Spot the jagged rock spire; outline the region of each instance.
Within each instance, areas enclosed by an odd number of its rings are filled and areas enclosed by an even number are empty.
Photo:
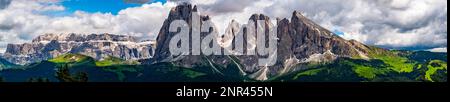
[[[321,62],[333,61],[336,57],[351,57],[365,54],[366,46],[357,42],[351,42],[332,34],[333,33],[310,20],[298,11],[294,11],[290,20],[286,18],[281,19],[277,18],[278,29],[277,36],[278,43],[277,46],[277,63],[273,66],[263,67],[257,66],[258,60],[261,56],[254,55],[248,56],[233,56],[238,60],[239,64],[237,64],[238,68],[241,75],[247,75],[251,78],[258,80],[265,80],[273,76],[279,75],[297,70],[299,70],[294,66],[300,63],[307,63],[312,61]],[[172,9],[169,16],[163,25],[159,34],[158,37],[155,60],[157,61],[169,61],[171,60],[166,60],[170,55],[168,48],[169,41],[173,34],[168,32],[169,23],[176,19],[181,19],[186,20],[191,25],[191,20],[190,16],[193,11],[197,11],[197,6],[192,7],[190,4],[182,4]],[[206,58],[207,63],[214,63],[217,65],[229,65],[236,64],[233,60],[235,60],[224,56],[185,56],[172,61],[172,63],[185,67],[192,67],[204,63]],[[267,28],[271,27],[270,17],[263,14],[253,14],[248,21],[252,21],[256,24],[258,20],[264,20]],[[234,35],[241,30],[240,24],[233,20],[232,20],[226,30],[226,34],[230,35]],[[222,47],[231,46],[232,38],[222,37],[221,45]],[[252,41],[244,38],[244,48],[248,48],[247,40]],[[202,16],[202,22],[209,16]],[[214,66],[211,68],[216,68],[218,66]],[[248,32],[243,35],[247,36]],[[216,69],[214,70],[222,73]]]

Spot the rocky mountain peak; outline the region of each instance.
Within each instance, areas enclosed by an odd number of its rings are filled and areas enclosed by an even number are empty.
[[[309,19],[305,16],[299,11],[295,11],[292,13],[292,17],[291,20],[296,20],[303,21],[305,23],[315,23]]]
[[[191,7],[193,6],[189,3],[181,3],[181,4],[171,9],[171,10],[169,14],[169,19],[173,20],[176,19],[187,20],[191,15],[193,11],[194,13],[194,8]]]
[[[176,20],[184,20],[190,26],[189,30],[192,30],[193,23],[192,19],[196,19],[198,18],[193,18],[192,17],[194,13],[200,17],[198,21],[201,21],[199,22],[195,22],[200,24],[200,25],[206,21],[210,20],[210,17],[207,15],[201,15],[197,12],[197,8],[195,5],[193,6],[189,3],[182,3],[177,6],[171,9],[171,10],[168,17],[164,22],[161,28],[157,38],[156,43],[155,57],[153,60],[160,62],[161,61],[167,61],[171,54],[169,52],[169,43],[171,39],[175,34],[176,33],[169,32],[170,23],[171,23]]]
[[[225,31],[225,34],[222,35],[221,40],[221,46],[224,47],[231,46],[232,40],[234,39],[233,36],[237,35],[237,34],[240,30],[240,25],[237,21],[233,19],[228,25],[228,26]]]
[[[270,20],[270,17],[267,16],[263,14],[254,14],[248,19],[251,20],[255,21],[260,20],[268,20],[266,21]]]
[[[332,61],[338,57],[343,57],[364,56],[366,53],[368,48],[362,44],[352,41],[348,41],[340,37],[335,35],[330,31],[313,22],[298,11],[294,11],[291,19],[284,18],[282,19],[277,18],[277,30],[278,28],[277,36],[278,40],[277,59],[276,65],[267,67],[260,67],[256,65],[259,56],[252,55],[248,56],[234,56],[240,63],[238,64],[241,75],[249,75],[248,77],[259,80],[265,80],[272,76],[274,76],[290,72],[301,69],[303,67],[297,65],[302,63],[319,62],[327,62]],[[190,26],[192,23],[190,16],[194,10],[190,4],[182,4],[172,9],[170,16],[166,20],[158,36],[155,59],[156,62],[172,62],[180,66],[189,67],[203,63],[205,58],[220,65],[230,65],[235,60],[221,56],[184,56],[176,58],[172,58],[168,49],[168,44],[171,37],[175,34],[168,32],[169,23],[175,19],[179,19],[186,20]],[[232,46],[234,38],[242,29],[241,25],[237,21],[232,20],[227,27],[224,35],[219,43],[224,48],[230,46]],[[258,20],[265,20],[266,30],[274,26],[270,21],[270,17],[263,14],[253,14],[248,21],[252,21],[256,24]],[[247,41],[252,41],[256,39],[244,39],[244,48],[247,46],[252,46],[252,43],[245,43]],[[206,16],[202,16],[201,22],[204,22]],[[249,33],[243,33],[244,36]],[[227,35],[234,35],[232,36],[225,36]]]
[[[292,15],[296,17],[306,17],[299,11],[295,10]]]
[[[77,34],[72,33],[68,34],[44,34],[37,37],[33,39],[32,43],[16,44],[8,44],[7,49],[3,57],[7,60],[13,63],[22,65],[37,62],[48,59],[53,58],[60,55],[68,53],[81,54],[89,56],[95,59],[100,60],[107,56],[111,56],[120,58],[128,60],[132,60],[147,59],[152,57],[153,53],[153,43],[145,42],[140,42],[136,40],[133,36],[122,35],[106,34],[108,33],[100,34],[91,34],[87,35],[83,34]]]
[[[198,10],[197,11],[197,6],[195,4],[192,10],[193,12],[197,12]]]
[[[135,37],[123,35],[117,35],[105,33],[103,34],[88,34],[90,35],[83,34],[79,34],[69,33],[67,34],[47,34],[41,35],[37,37],[32,40],[33,43],[40,43],[38,42],[46,43],[50,42],[54,40],[61,42],[77,42],[96,41],[106,41],[125,42],[136,42],[138,41]]]

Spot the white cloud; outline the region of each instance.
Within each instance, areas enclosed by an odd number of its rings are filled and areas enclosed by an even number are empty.
[[[139,7],[133,7],[121,10],[118,15],[114,15],[106,13],[89,13],[81,11],[77,11],[73,16],[55,17],[40,14],[39,12],[54,11],[63,11],[65,8],[57,3],[60,0],[13,0],[9,6],[0,11],[0,39],[0,51],[5,48],[7,43],[20,43],[29,41],[35,36],[46,33],[105,33],[124,34],[138,36],[141,38],[155,38],[163,22],[167,16],[171,7],[176,6],[176,3],[188,1],[194,4],[198,5],[199,11],[203,14],[210,15],[213,21],[220,30],[218,31],[223,33],[229,23],[233,19],[242,24],[247,22],[249,18],[252,14],[259,13],[265,14],[273,19],[277,17],[282,18],[290,18],[294,10],[298,10],[304,13],[304,15],[321,25],[331,30],[338,30],[345,33],[341,36],[347,39],[354,39],[366,44],[399,49],[424,49],[441,48],[447,46],[447,0],[170,0],[165,4],[158,3],[146,4]]]
[[[349,39],[354,39],[363,42],[367,44],[399,49],[408,48],[432,48],[442,46],[447,46],[447,32],[446,28],[447,2],[446,0],[370,0],[348,0],[340,1],[318,0],[312,1],[296,0],[278,9],[299,7],[296,9],[304,11],[310,18],[329,29],[333,29],[338,28],[345,33],[342,37]],[[265,10],[270,11],[275,8]],[[287,10],[285,14],[290,14]]]
[[[22,43],[31,41],[31,39],[39,35],[47,33],[54,33],[58,34],[63,33],[78,33],[82,34],[101,33],[105,33],[122,34],[136,36],[139,38],[148,39],[154,39],[160,28],[170,9],[176,5],[173,3],[168,3],[164,4],[160,3],[144,4],[138,7],[132,7],[119,11],[118,15],[113,15],[109,13],[89,13],[81,11],[77,11],[72,15],[59,17],[61,16],[54,17],[42,14],[43,12],[52,11],[63,11],[65,8],[57,3],[57,0],[48,0],[44,1],[38,0],[13,0],[8,7],[0,11],[0,37],[4,39],[0,39],[0,52],[4,52],[7,44],[10,43]]]
[[[265,13],[261,10],[270,6],[271,6],[271,1],[267,0],[244,0],[240,1],[232,0],[214,0],[217,2],[200,4],[199,8],[199,12],[202,14],[209,15],[211,16],[211,19],[219,30],[219,33],[222,34],[224,33],[226,28],[231,21],[234,20],[240,23],[240,24],[244,24],[248,22],[249,18],[254,14],[263,14]],[[233,10],[219,10],[222,9],[227,9],[231,7],[240,8],[239,10],[235,9]],[[233,5],[233,3],[241,3],[238,5]],[[227,6],[220,3],[223,3],[225,2],[227,3],[224,3],[229,5]],[[219,5],[224,5],[222,6],[217,6]],[[214,12],[216,11],[221,11],[219,12]]]
[[[447,52],[447,48],[445,47],[443,48],[436,48],[430,49],[427,51],[436,52]]]
[[[240,0],[226,0],[228,2],[235,2],[235,4],[223,5],[225,4],[212,3],[206,4],[206,8],[200,8],[207,13],[210,11],[225,11],[219,9],[228,9],[224,6],[240,8],[243,10],[231,10],[227,12],[212,13],[212,18],[220,28],[221,33],[231,19],[235,19],[241,23],[245,23],[248,19],[249,15],[256,13],[262,13],[267,15],[273,19],[277,17],[284,18],[290,18],[294,10],[298,10],[304,13],[309,18],[326,28],[333,30],[338,30],[345,33],[341,36],[347,39],[353,39],[367,44],[380,46],[388,48],[401,49],[426,49],[438,47],[447,46],[447,0],[265,0],[250,2],[243,2]],[[214,0],[217,2],[223,2],[224,0]],[[246,5],[246,7],[241,7],[241,5]],[[217,7],[213,9],[207,7]]]
[[[115,20],[119,23],[116,24],[121,24],[114,28],[115,32],[122,34],[123,33],[129,33],[136,36],[140,36],[152,38],[156,38],[157,33],[158,34],[161,27],[164,21],[167,18],[170,8],[177,6],[173,3],[168,3],[164,4],[158,3],[155,3],[151,4],[144,4],[143,6],[136,8],[128,8],[120,11],[118,16],[117,16]]]

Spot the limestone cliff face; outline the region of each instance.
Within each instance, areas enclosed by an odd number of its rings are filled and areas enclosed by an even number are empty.
[[[279,70],[278,74],[285,73],[297,70],[292,66],[303,63],[316,62],[328,62],[332,61],[338,57],[366,57],[369,49],[368,46],[353,40],[352,41],[348,41],[336,35],[305,17],[300,12],[294,11],[291,19],[289,20],[285,18],[277,20],[278,26],[277,25],[278,30],[277,37],[279,38],[278,45],[278,65],[282,66],[275,66],[272,70]]]
[[[153,51],[152,44],[154,43],[148,41],[146,42],[140,42],[132,36],[119,35],[107,34],[92,34],[88,35],[76,34],[44,34],[33,39],[31,43],[17,44],[8,44],[7,49],[3,57],[7,60],[13,63],[18,64],[27,64],[36,62],[44,60],[58,56],[62,54],[69,53],[74,53],[87,55],[96,59],[99,60],[108,56],[112,56],[124,59],[131,60],[147,59],[152,57]]]
[[[198,29],[198,31],[201,31],[201,25],[207,23],[211,23],[209,20],[209,16],[202,15],[196,14],[194,15],[199,15],[199,17],[197,18],[192,18],[194,14],[194,13],[198,13],[197,10],[196,6],[192,6],[192,5],[187,3],[183,3],[174,8],[172,8],[167,19],[165,20],[157,38],[156,48],[155,53],[155,55],[151,62],[151,63],[166,62],[171,62],[184,67],[195,67],[193,66],[198,65],[204,61],[205,61],[204,58],[211,59],[218,59],[213,62],[229,63],[229,62],[226,57],[227,56],[213,56],[195,55],[189,54],[191,55],[177,56],[172,56],[169,50],[169,44],[172,37],[174,37],[177,32],[169,32],[169,28],[171,23],[176,20],[182,20],[186,22],[188,24],[189,28],[189,35],[193,34],[191,33],[192,29]],[[209,33],[201,33],[200,35],[200,39],[203,39]],[[199,27],[192,27],[195,25],[192,23],[198,23]],[[190,39],[189,44],[193,43]],[[216,42],[218,41],[214,42],[212,43],[218,43]],[[198,20],[193,20],[193,19],[197,19]],[[199,22],[194,22],[194,21],[198,21]],[[192,47],[192,45],[188,46]],[[220,57],[218,58],[215,57]]]

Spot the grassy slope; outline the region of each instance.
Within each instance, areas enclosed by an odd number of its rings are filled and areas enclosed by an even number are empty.
[[[428,70],[427,70],[425,75],[425,79],[429,81],[434,82],[434,81],[431,76],[432,76],[439,70],[445,70],[445,75],[447,71],[447,62],[446,62],[439,60],[433,60],[429,62],[427,66]]]
[[[392,51],[384,50],[379,48],[373,47],[371,47],[371,52],[368,53],[371,58],[373,59],[377,59],[382,61],[386,64],[388,68],[400,73],[406,72],[407,73],[412,72],[414,69],[414,67],[417,63],[405,57],[403,57],[399,55],[400,51]]]
[[[104,67],[108,66],[119,65],[137,65],[140,63],[136,61],[128,61],[115,57],[110,56],[103,59],[104,60],[97,61],[95,62],[96,66]]]
[[[90,59],[90,57],[84,55],[78,54],[66,54],[59,56],[55,58],[48,60],[49,62],[58,63],[58,64],[63,63],[73,63],[82,62]]]
[[[151,65],[140,65],[136,62],[128,62],[121,59],[116,58],[112,57],[106,58],[101,61],[96,61],[92,58],[88,56],[77,54],[65,54],[49,60],[36,63],[25,66],[19,69],[9,69],[4,71],[0,71],[0,76],[4,78],[6,81],[21,82],[26,81],[31,78],[44,78],[49,79],[53,82],[57,82],[58,80],[55,75],[57,69],[68,64],[69,68],[69,73],[74,74],[81,72],[87,73],[89,81],[96,82],[119,82],[123,81],[132,82],[188,82],[195,81],[202,82],[207,81],[205,82],[213,81],[211,82],[230,81],[238,81],[238,79],[228,78],[212,73],[208,71],[196,70],[199,69],[204,69],[202,68],[186,68],[175,66],[170,63],[162,63]]]
[[[446,71],[447,61],[429,59],[443,59],[440,57],[433,57],[432,53],[426,54],[431,57],[422,56],[416,57],[421,54],[406,53],[399,51],[389,51],[373,47],[369,53],[370,60],[366,60],[355,58],[340,58],[333,63],[321,64],[313,64],[307,65],[309,70],[304,70],[291,73],[271,79],[270,81],[323,81],[328,82],[368,81],[435,81],[435,79],[443,76],[441,71]],[[216,70],[211,70],[211,66],[207,62],[205,65],[192,68],[186,68],[175,66],[170,63],[163,63],[152,65],[140,65],[136,62],[127,62],[119,58],[109,57],[97,62],[92,58],[87,56],[76,54],[64,54],[64,55],[42,62],[26,66],[28,68],[32,68],[22,71],[30,71],[34,69],[42,69],[42,67],[49,68],[47,72],[47,76],[51,77],[51,68],[56,68],[61,65],[69,64],[73,73],[78,72],[87,72],[91,81],[150,81],[167,81],[171,82],[202,81],[252,81],[243,77],[238,69],[239,65],[229,64],[231,65],[213,65]],[[407,57],[409,56],[415,56],[415,58]],[[436,81],[443,81],[441,79]],[[446,81],[446,76],[444,80]]]
[[[0,58],[0,70],[3,69],[14,67],[18,66],[14,64],[9,62],[6,60],[2,58]]]
[[[375,47],[371,47],[371,51],[369,54],[370,60],[365,60],[358,58],[341,58],[332,63],[311,66],[307,65],[309,70],[303,70],[285,75],[272,80],[277,81],[344,81],[346,82],[351,81],[433,81],[432,78],[440,78],[438,77],[432,77],[435,76],[439,76],[443,77],[446,82],[446,61],[438,60],[429,60],[432,59],[445,59],[446,55],[431,53],[427,53],[427,56],[420,56],[420,54],[414,53],[407,53],[407,54],[403,51],[391,51],[380,49]],[[440,70],[445,71],[445,75],[439,74],[441,75],[434,75]],[[421,60],[425,62],[415,61],[417,60]],[[430,63],[434,63],[432,67]],[[401,56],[402,54],[406,55]]]

